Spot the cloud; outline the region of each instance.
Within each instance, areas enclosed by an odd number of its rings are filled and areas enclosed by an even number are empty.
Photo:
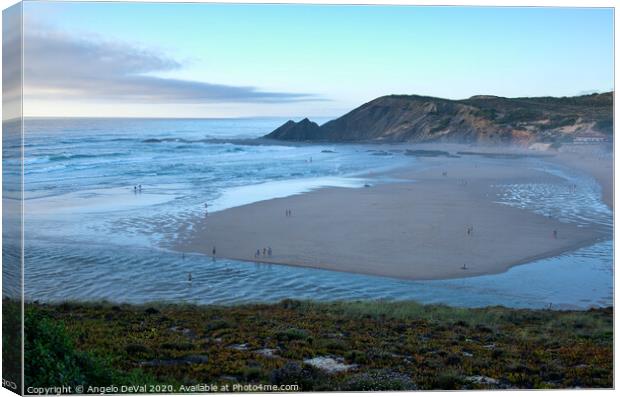
[[[3,12],[2,41],[2,73],[3,119],[12,119],[21,117],[22,113],[22,68],[21,55],[22,51],[21,40],[21,6],[14,5]]]
[[[71,99],[115,101],[138,103],[200,103],[217,102],[240,103],[276,103],[310,101],[319,101],[324,99],[312,94],[263,91],[253,86],[235,86],[197,81],[158,77],[151,74],[174,71],[184,67],[180,62],[156,51],[130,44],[91,37],[78,38],[51,29],[49,30],[29,31],[24,39],[25,93],[28,97],[54,100]]]

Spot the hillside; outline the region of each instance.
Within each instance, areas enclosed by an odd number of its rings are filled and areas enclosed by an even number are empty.
[[[225,306],[161,305],[148,306],[116,305],[105,303],[26,304],[25,364],[26,387],[47,387],[62,384],[104,388],[113,385],[137,385],[145,388],[142,392],[174,393],[202,391],[200,385],[238,386],[237,391],[262,391],[256,385],[296,385],[299,391],[341,391],[584,388],[613,388],[613,307],[583,311],[524,310],[497,307],[477,309],[455,308],[438,305],[421,305],[414,302],[341,302],[325,303],[285,300],[278,304]],[[16,303],[4,301],[4,305],[17,313]]]
[[[307,119],[297,122],[289,121],[264,137],[273,139],[301,141],[360,142],[366,141],[395,142],[429,142],[444,141],[466,143],[506,143],[526,144],[537,142],[566,142],[581,134],[591,134],[611,138],[613,130],[613,92],[572,97],[561,97],[508,98],[492,96],[476,96],[463,100],[455,100],[413,95],[393,95],[380,97],[365,104],[338,118],[319,126]]]

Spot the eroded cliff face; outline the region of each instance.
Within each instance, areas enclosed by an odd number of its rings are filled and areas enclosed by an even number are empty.
[[[477,96],[464,100],[452,100],[412,95],[394,95],[377,98],[336,119],[319,126],[307,119],[297,122],[289,121],[265,137],[267,138],[297,141],[372,142],[424,142],[443,141],[473,143],[497,143],[506,142],[520,144],[536,142],[552,142],[569,140],[581,133],[592,133],[611,138],[613,125],[613,97],[612,92],[575,97],[506,98],[491,96]]]

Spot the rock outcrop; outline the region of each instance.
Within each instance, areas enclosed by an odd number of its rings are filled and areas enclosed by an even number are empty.
[[[318,124],[309,120],[307,117],[298,122],[290,120],[265,137],[272,139],[302,141],[320,139],[320,128]]]

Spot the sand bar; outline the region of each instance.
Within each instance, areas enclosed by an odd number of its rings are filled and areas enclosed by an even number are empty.
[[[299,195],[263,201],[214,213],[195,221],[191,232],[179,238],[174,244],[175,250],[210,254],[213,246],[217,247],[217,256],[246,261],[293,265],[417,280],[455,278],[502,272],[512,266],[577,248],[607,237],[604,230],[596,226],[579,227],[524,210],[495,203],[497,184],[551,182],[562,183],[561,179],[541,171],[517,166],[512,161],[496,162],[493,167],[483,166],[470,158],[432,158],[419,160],[422,168],[401,169],[389,174],[399,182],[378,183],[366,188],[326,188]],[[262,256],[262,248],[272,247],[272,256]],[[292,216],[284,216],[287,208],[292,209]],[[256,249],[261,249],[261,256],[255,257]],[[473,227],[473,232],[467,233],[467,227]]]

